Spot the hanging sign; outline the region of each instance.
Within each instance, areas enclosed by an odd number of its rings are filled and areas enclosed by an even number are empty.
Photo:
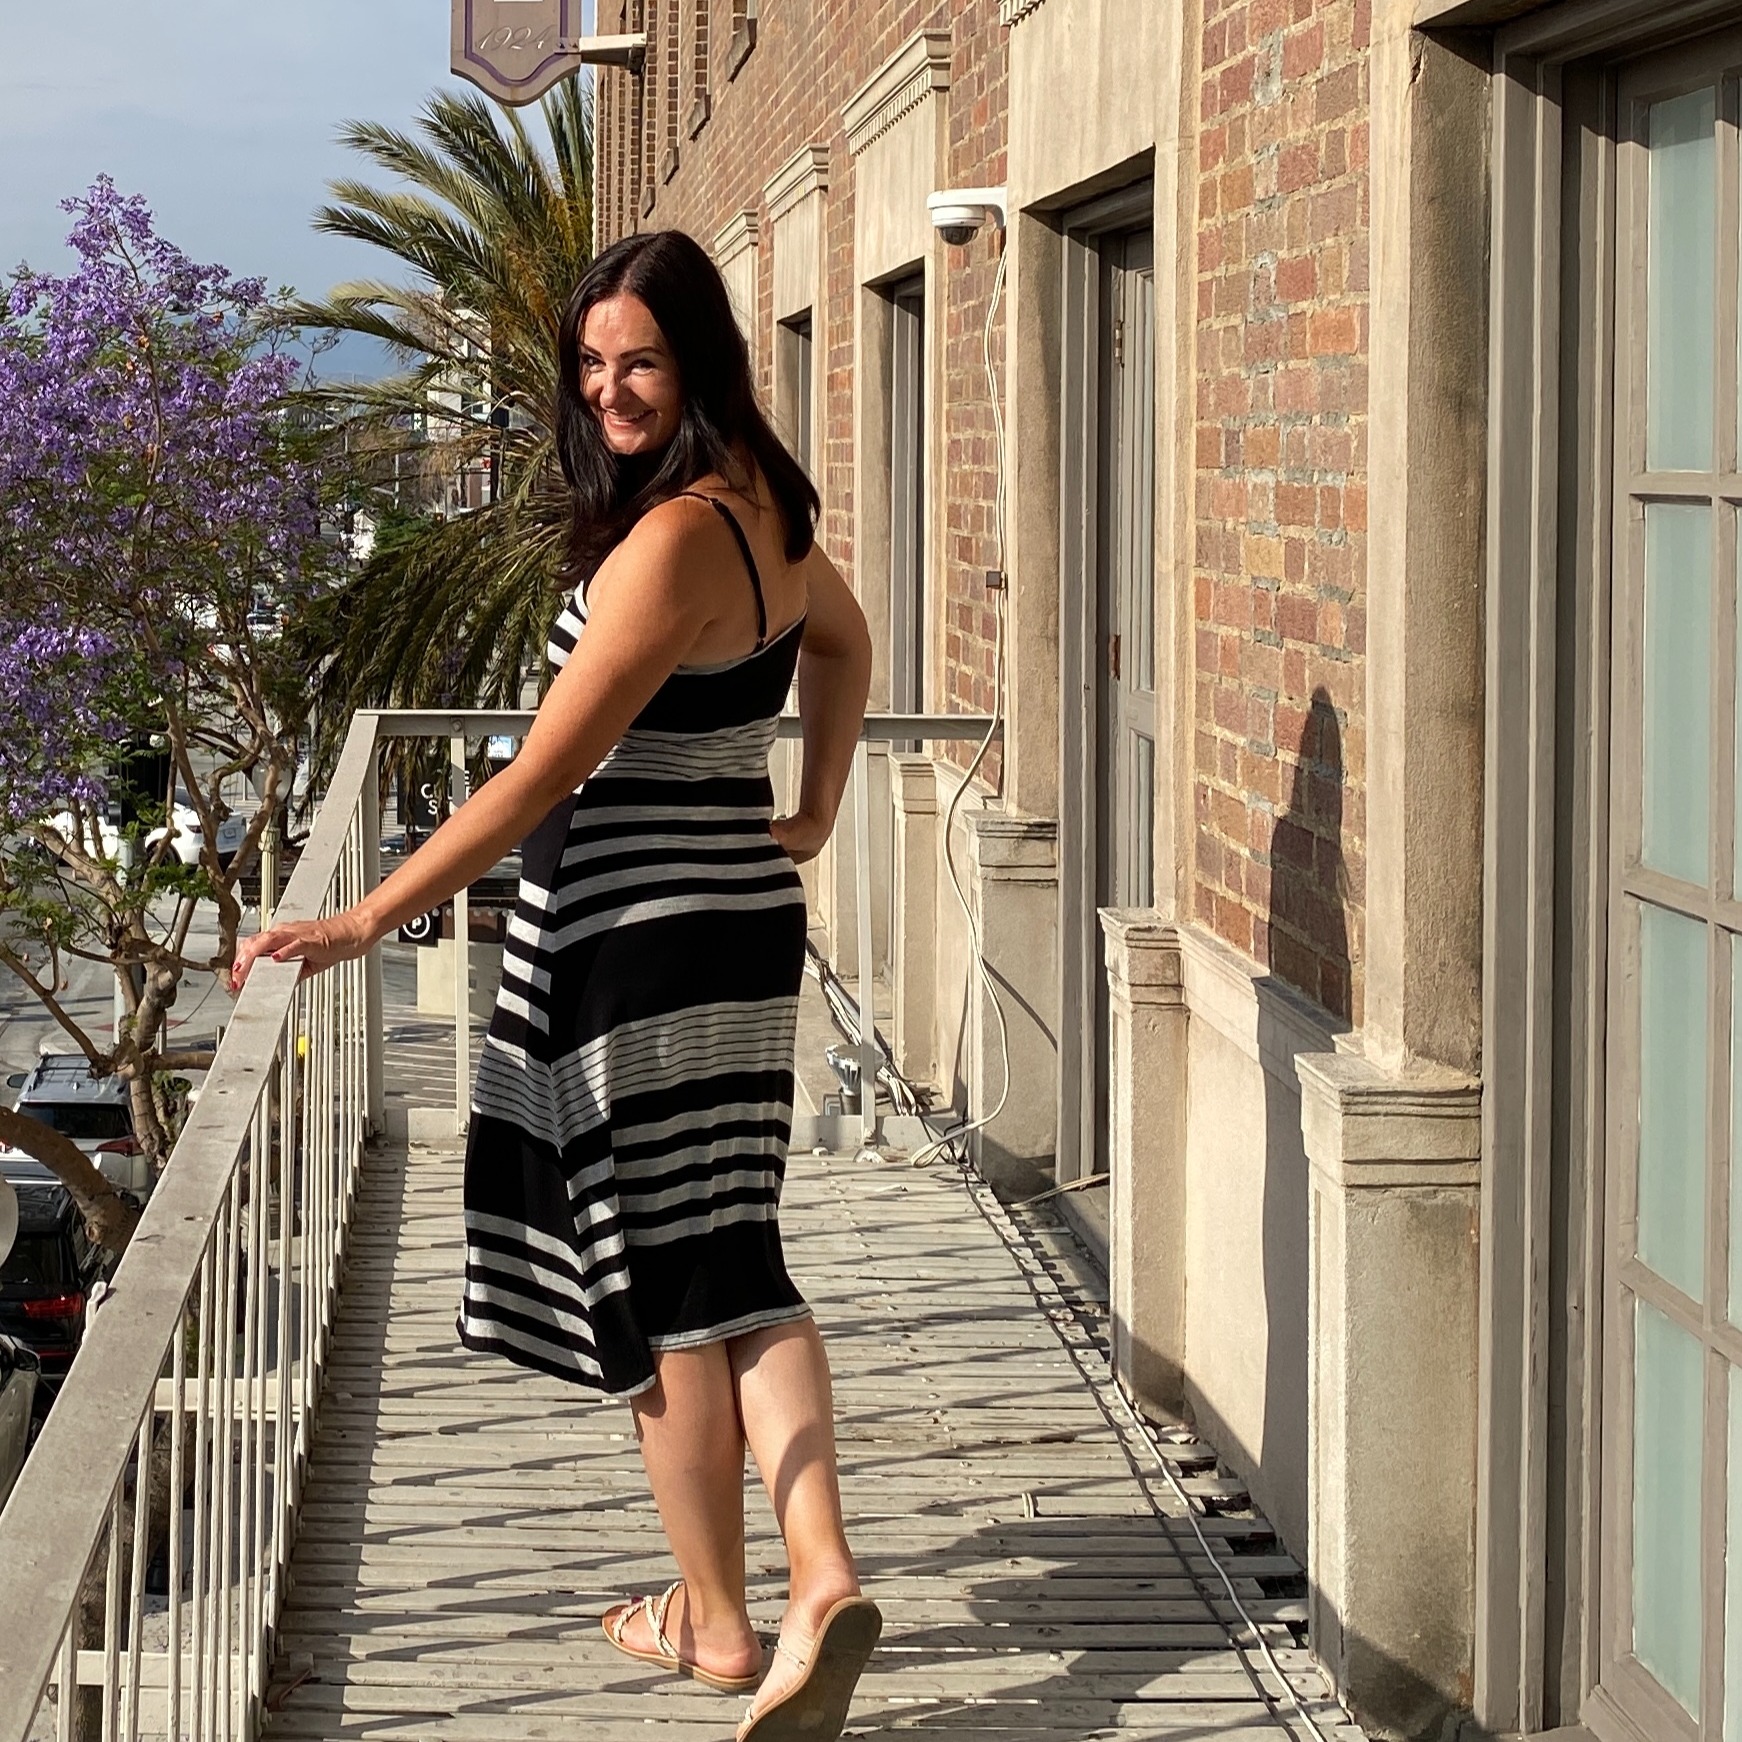
[[[644,35],[603,37],[583,35],[582,0],[452,0],[452,70],[507,105],[533,103],[566,76],[585,64],[634,65],[645,48]]]

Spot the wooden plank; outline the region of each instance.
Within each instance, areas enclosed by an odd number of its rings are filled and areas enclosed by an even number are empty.
[[[955,1174],[869,1181],[853,1162],[802,1160],[790,1179],[783,1225],[796,1277],[807,1278],[835,1368],[844,1505],[867,1586],[885,1608],[885,1637],[861,1684],[848,1734],[946,1730],[963,1737],[1044,1742],[1279,1736],[1274,1672],[1233,1648],[1222,1582],[1151,1457],[1107,1402],[1112,1380],[1081,1332],[1036,1309],[1034,1287]],[[612,1600],[662,1587],[672,1568],[625,1409],[585,1391],[458,1348],[452,1322],[461,1266],[454,1159],[432,1152],[375,1172],[366,1185],[307,1483],[275,1678],[283,1706],[268,1717],[267,1738],[527,1742],[546,1736],[615,1742],[653,1726],[678,1742],[724,1742],[744,1705],[623,1659],[600,1636],[597,1617]],[[1256,1620],[1274,1634],[1277,1665],[1296,1686],[1322,1696],[1322,1679],[1281,1624],[1299,1611],[1294,1600],[1265,1598],[1257,1579],[1298,1574],[1261,1520],[1212,1516],[1199,1521]],[[747,1508],[751,1617],[770,1636],[780,1617],[786,1563],[765,1499],[752,1489]],[[1205,1471],[1210,1449],[1191,1446],[1185,1461]]]

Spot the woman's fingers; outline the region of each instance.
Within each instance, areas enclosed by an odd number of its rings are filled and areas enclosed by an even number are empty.
[[[277,961],[301,960],[308,964],[304,972],[312,972],[327,964],[317,959],[320,928],[318,922],[304,922],[293,925],[274,926],[245,940],[240,944],[231,976],[232,990],[239,990],[245,982],[252,963],[264,954]]]

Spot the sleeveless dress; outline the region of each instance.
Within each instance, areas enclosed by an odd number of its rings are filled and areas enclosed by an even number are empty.
[[[774,805],[767,760],[796,665],[803,620],[769,640],[760,578],[744,532],[724,502],[698,492],[729,524],[748,569],[759,621],[756,650],[737,660],[676,670],[580,789],[556,807],[523,846],[523,874],[504,952],[503,978],[475,1080],[464,1174],[466,1270],[457,1330],[464,1345],[624,1398],[654,1383],[654,1351],[697,1346],[811,1314],[785,1267],[777,1218],[792,1116],[797,1004],[808,918],[795,866],[768,832]],[[585,629],[586,605],[578,588],[553,628],[549,657],[560,667]]]

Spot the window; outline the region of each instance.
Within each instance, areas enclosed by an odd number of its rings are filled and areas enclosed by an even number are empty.
[[[814,478],[812,423],[813,369],[813,319],[809,309],[779,323],[777,366],[777,395],[783,429],[792,451],[808,475]]]
[[[727,79],[735,78],[756,45],[758,0],[733,0],[732,15],[732,34],[727,47]]]
[[[900,712],[922,712],[925,704],[925,649],[926,631],[924,553],[925,502],[924,305],[923,278],[914,278],[889,291],[891,327],[890,434],[889,452],[890,550],[891,709]]]
[[[1742,37],[1735,34],[1639,61],[1613,75],[1615,164],[1609,645],[1610,750],[1607,927],[1610,999],[1605,1079],[1608,1110],[1608,1359],[1603,1428],[1616,1473],[1609,1492],[1602,1604],[1605,1690],[1652,1736],[1742,1738],[1742,1094],[1742,876],[1738,876],[1737,581],[1742,485],[1738,456],[1739,83]]]
[[[709,117],[711,105],[709,82],[710,16],[711,9],[710,0],[693,0],[692,20],[692,92],[687,124],[687,134],[693,140],[699,133]]]

